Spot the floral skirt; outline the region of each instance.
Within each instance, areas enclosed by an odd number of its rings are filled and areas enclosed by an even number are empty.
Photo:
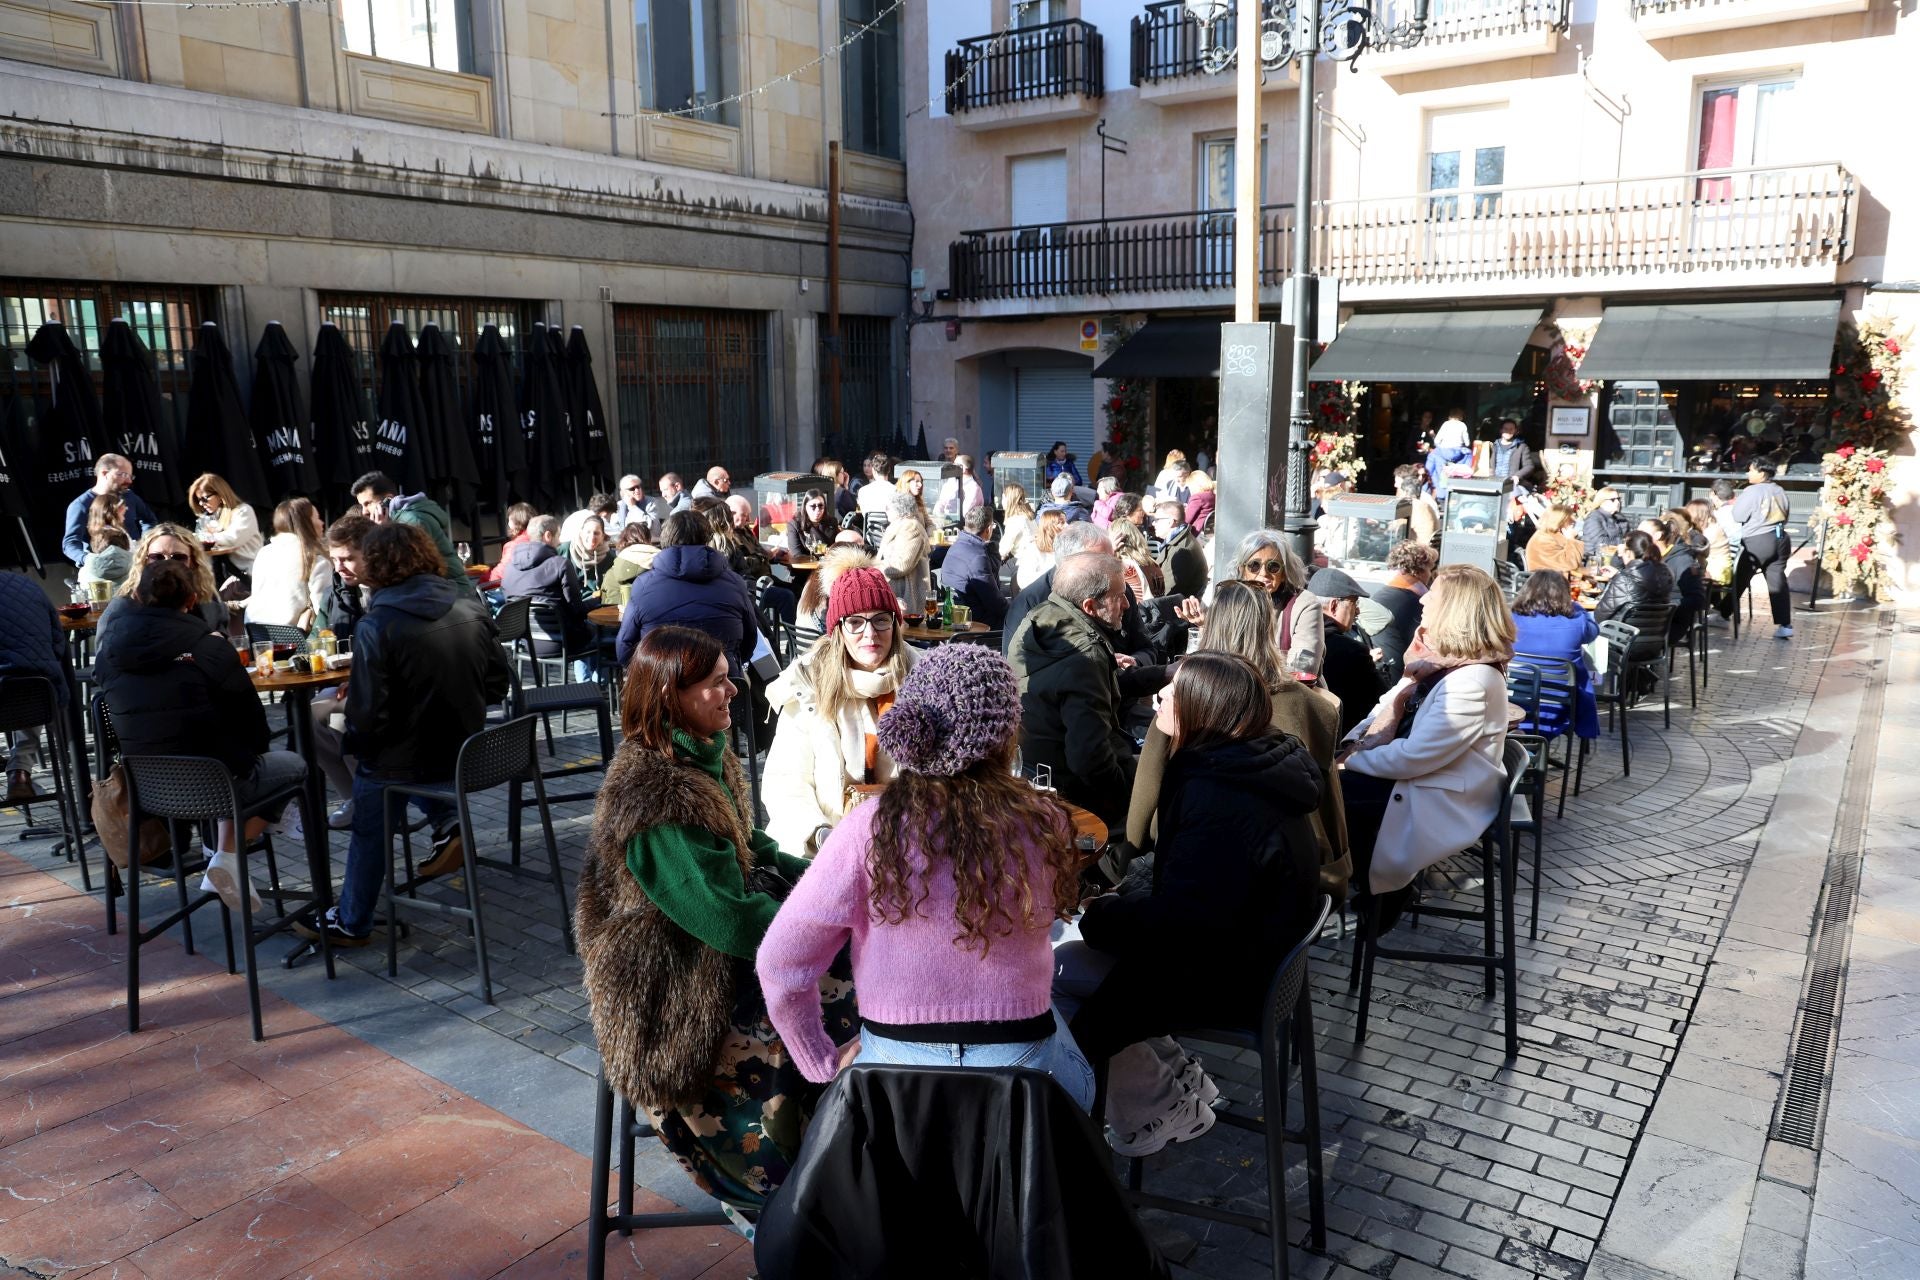
[[[647,1115],[662,1141],[702,1190],[736,1208],[757,1210],[788,1176],[806,1126],[824,1087],[805,1080],[770,1022],[752,959],[734,960],[735,999],[731,1029],[721,1045],[706,1093],[696,1102],[667,1110],[648,1108]],[[848,954],[844,949],[820,983],[826,1031],[837,1045],[857,1038],[860,1029]]]

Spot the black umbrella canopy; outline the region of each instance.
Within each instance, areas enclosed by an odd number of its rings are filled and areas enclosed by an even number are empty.
[[[11,460],[17,449],[22,449],[26,443],[30,408],[27,387],[19,380],[15,367],[15,353],[8,348],[0,347],[0,562],[42,568],[43,562],[34,532],[33,510],[24,486],[25,472],[16,473]]]
[[[571,470],[570,431],[559,367],[545,325],[535,323],[526,342],[519,406],[533,503],[549,508],[560,499],[565,479]]]
[[[187,479],[183,473],[174,423],[162,400],[158,386],[152,354],[126,319],[117,317],[111,321],[102,342],[100,357],[102,373],[102,418],[115,449],[134,464],[137,491],[151,505],[162,510],[185,507]]]
[[[201,325],[192,352],[187,426],[183,449],[187,472],[194,475],[211,472],[222,476],[242,499],[255,507],[257,513],[270,512],[274,497],[241,402],[228,344],[216,324],[210,321]]]
[[[349,485],[361,475],[373,468],[370,420],[355,353],[335,324],[323,323],[316,340],[310,383],[310,433],[316,455],[320,482],[331,510],[342,510],[350,500]]]
[[[403,325],[397,322],[391,324],[379,351],[378,419],[373,434],[374,461],[406,495],[424,492],[427,478],[419,437],[423,413],[420,400],[414,346]]]
[[[594,375],[592,354],[582,326],[575,325],[571,329],[566,347],[567,392],[575,455],[590,487],[601,493],[612,489],[612,463],[603,406]]]
[[[495,325],[486,326],[474,350],[475,376],[469,415],[472,443],[484,497],[502,512],[514,497],[531,498],[533,490],[529,481],[523,435],[520,428],[514,384],[512,352]]]
[[[429,479],[435,490],[445,492],[451,509],[462,513],[471,527],[477,518],[475,504],[480,477],[464,421],[456,374],[456,351],[436,325],[428,324],[422,329],[416,352],[423,417],[421,435],[429,462]]]
[[[93,483],[95,458],[112,450],[102,424],[97,398],[85,361],[62,324],[51,322],[39,326],[26,348],[33,362],[46,368],[46,381],[35,380],[37,394],[27,412],[24,446],[14,454],[33,516],[32,527],[36,543],[43,548],[59,547],[63,535],[66,504]]]
[[[254,351],[255,370],[250,409],[251,426],[275,496],[318,496],[321,487],[306,399],[295,369],[299,355],[280,323],[269,321]]]

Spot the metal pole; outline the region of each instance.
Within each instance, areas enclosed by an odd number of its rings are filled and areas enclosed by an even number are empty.
[[[1261,64],[1260,53],[1262,0],[1239,0],[1237,30],[1237,118],[1235,156],[1235,319],[1238,324],[1258,322],[1260,274],[1259,269],[1259,199],[1261,168],[1260,125]]]
[[[841,157],[839,141],[830,141],[828,149],[829,189],[827,272],[828,428],[836,450],[842,450],[841,436],[842,418],[840,312]]]
[[[1297,0],[1299,79],[1297,98],[1299,116],[1291,287],[1293,291],[1293,336],[1286,488],[1285,530],[1291,535],[1295,550],[1306,564],[1312,564],[1315,525],[1309,513],[1311,407],[1308,376],[1316,325],[1315,309],[1316,281],[1312,274],[1312,235],[1314,196],[1314,153],[1316,141],[1316,57],[1320,41],[1320,0]]]

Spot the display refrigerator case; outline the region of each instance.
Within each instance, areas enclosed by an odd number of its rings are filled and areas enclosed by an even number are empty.
[[[1508,477],[1449,480],[1449,494],[1443,515],[1440,564],[1461,563],[1476,565],[1491,574],[1498,574],[1496,566],[1506,562],[1508,518],[1513,492],[1513,480]]]
[[[783,543],[786,525],[798,511],[802,494],[819,491],[826,496],[831,512],[833,500],[833,482],[827,478],[811,472],[782,472],[760,473],[753,482],[753,501],[760,537],[765,541]]]

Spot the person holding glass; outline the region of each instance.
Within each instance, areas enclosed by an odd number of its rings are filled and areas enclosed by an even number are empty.
[[[785,533],[786,543],[790,556],[796,560],[817,560],[833,543],[839,531],[828,495],[819,490],[809,490],[803,494],[794,517],[788,521]]]
[[[225,479],[215,473],[204,473],[189,488],[189,505],[197,514],[197,526],[201,539],[210,553],[224,555],[235,576],[248,577],[264,541],[258,518],[252,507],[243,502]]]
[[[890,782],[896,768],[877,738],[877,726],[915,662],[917,654],[900,633],[903,610],[882,572],[868,566],[841,572],[829,592],[825,634],[768,687],[767,698],[780,717],[763,776],[763,798],[769,813],[768,833],[785,849],[811,852],[849,809],[853,786]]]

